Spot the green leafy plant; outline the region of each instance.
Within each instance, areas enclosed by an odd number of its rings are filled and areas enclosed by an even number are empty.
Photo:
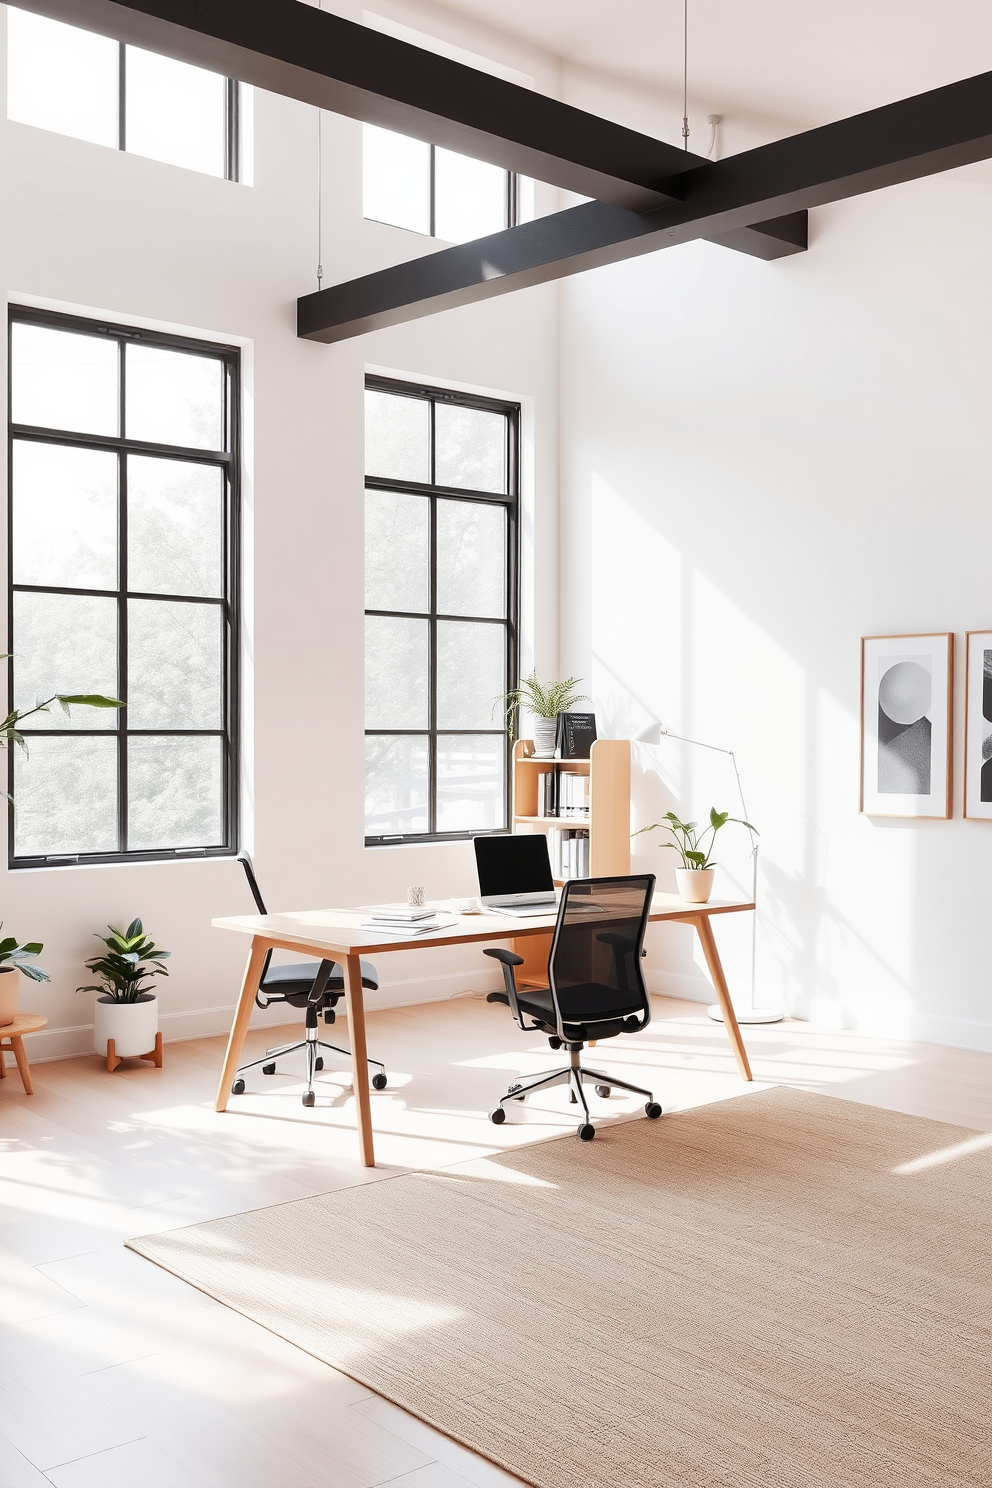
[[[141,920],[135,918],[124,932],[108,926],[111,933],[108,937],[96,936],[107,948],[106,952],[85,962],[86,968],[102,979],[99,983],[76,988],[77,992],[95,991],[118,1003],[136,1003],[148,989],[146,985],[154,975],[168,976],[168,971],[162,963],[172,954],[155,946],[149,937],[145,936]]]
[[[687,870],[703,870],[715,866],[711,854],[717,832],[730,822],[745,826],[752,833],[758,836],[757,829],[742,819],[732,818],[728,812],[720,812],[711,807],[709,815],[709,826],[702,828],[695,822],[682,822],[674,812],[666,812],[662,821],[639,829],[633,836],[656,830],[668,832],[674,840],[659,845],[677,850],[681,859],[681,866]]]
[[[568,711],[578,702],[589,700],[577,690],[582,679],[572,676],[563,681],[539,682],[535,670],[516,687],[507,691],[496,698],[493,705],[493,715],[498,707],[503,710],[505,725],[509,739],[513,739],[517,713],[522,706],[536,718],[553,719],[560,713]]]
[[[71,705],[86,706],[96,708],[121,708],[127,705],[122,701],[97,694],[56,694],[26,710],[11,710],[0,725],[0,747],[5,747],[11,742],[15,743],[27,754],[27,744],[20,730],[24,720],[38,713],[49,713],[51,703],[58,703],[67,717],[71,715]],[[10,803],[14,799],[6,792],[1,792]],[[10,653],[0,655],[0,659],[9,659]]]
[[[41,967],[33,964],[33,958],[42,952],[44,944],[36,942],[19,944],[14,936],[0,939],[0,966],[9,965],[19,970],[31,980],[39,982],[50,982],[50,977]]]

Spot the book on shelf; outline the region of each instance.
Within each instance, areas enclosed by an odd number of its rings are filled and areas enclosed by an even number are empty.
[[[588,877],[590,866],[590,841],[588,829],[561,828],[555,827],[548,830],[548,845],[553,877],[562,880]]]
[[[544,818],[576,817],[588,819],[590,808],[590,776],[578,771],[553,770],[539,772],[537,783],[537,816]]]
[[[597,739],[596,721],[594,713],[565,712],[558,715],[556,734],[556,756],[561,759],[590,759],[592,743]]]

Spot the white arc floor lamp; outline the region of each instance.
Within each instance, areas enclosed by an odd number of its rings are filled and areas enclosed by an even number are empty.
[[[635,741],[652,745],[660,745],[662,737],[728,756],[732,763],[744,821],[749,820],[741,778],[734,751],[674,733],[655,721],[636,735]],[[755,998],[756,988],[756,908],[752,916],[750,994],[750,1006],[744,1009],[734,1007],[738,1023],[752,1024],[777,1022],[783,1020],[784,1012],[780,1008],[757,1005]],[[752,902],[756,904],[759,844],[752,831],[751,863],[752,867]],[[708,1006],[708,1015],[715,1021],[723,1022],[723,1015],[718,1003]]]

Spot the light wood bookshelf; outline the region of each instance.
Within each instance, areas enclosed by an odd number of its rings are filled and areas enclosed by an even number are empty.
[[[512,767],[512,831],[547,831],[553,827],[588,829],[590,840],[590,877],[630,873],[630,742],[624,739],[598,739],[593,743],[589,760],[554,760],[534,758],[532,740],[519,740],[514,744]],[[543,817],[538,814],[538,775],[554,769],[590,775],[590,808],[588,817]],[[519,972],[521,982],[545,985],[551,935],[524,937],[512,947],[526,962]]]

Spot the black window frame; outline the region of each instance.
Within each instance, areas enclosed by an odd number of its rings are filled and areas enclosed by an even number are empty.
[[[429,639],[428,728],[415,729],[365,728],[364,737],[427,738],[428,750],[428,828],[427,832],[365,834],[366,848],[400,844],[470,840],[490,827],[447,832],[437,832],[437,737],[475,735],[504,738],[504,830],[510,831],[512,804],[512,748],[498,712],[492,729],[437,728],[437,635],[438,631],[436,514],[438,498],[504,506],[507,519],[506,542],[507,616],[503,619],[467,616],[439,618],[506,626],[505,687],[516,688],[519,677],[520,459],[520,404],[459,391],[369,374],[365,380],[365,391],[386,392],[427,402],[430,407],[430,482],[422,482],[365,475],[365,489],[422,495],[430,500],[429,538],[429,609],[426,613],[364,608],[365,616],[391,616],[428,620]],[[439,485],[435,481],[435,409],[438,402],[503,414],[507,421],[507,492],[493,493]]]
[[[519,178],[517,172],[505,170],[506,183],[505,200],[505,223],[504,230],[517,226],[519,219]],[[424,142],[429,144],[429,229],[427,236],[433,240],[446,241],[437,238],[436,227],[436,147],[432,142]],[[413,229],[372,217],[364,217],[364,211],[362,219],[404,231],[418,232]]]
[[[226,77],[225,109],[224,176],[216,178],[240,183],[242,177],[242,132],[241,123],[242,101],[241,88],[238,80]],[[127,73],[126,54],[129,43],[118,41],[117,90],[117,140],[116,149],[121,152],[128,153],[126,138],[126,103]],[[208,72],[213,69],[200,69]],[[63,131],[53,130],[57,134]]]
[[[7,789],[15,803],[8,812],[8,867],[19,870],[74,864],[112,864],[231,856],[238,851],[240,816],[241,477],[241,372],[239,347],[13,304],[8,309],[7,344],[8,391],[7,414],[8,647],[12,654],[7,661],[8,707],[13,708],[17,637],[14,630],[14,593],[59,593],[117,599],[117,658],[119,695],[127,701],[127,599],[209,604],[220,607],[224,619],[223,716],[221,729],[129,729],[126,708],[117,712],[115,726],[96,729],[22,728],[23,737],[116,737],[118,769],[117,849],[109,853],[63,853],[38,856],[15,855],[16,792],[14,788],[16,746],[8,747]],[[115,436],[93,435],[13,423],[12,335],[17,322],[104,337],[118,342],[119,429],[124,431],[124,345],[133,342],[218,359],[224,366],[224,415],[225,451],[209,451]],[[14,583],[13,453],[15,440],[105,451],[118,455],[118,587],[110,589]],[[220,599],[127,590],[127,454],[177,458],[222,469],[226,475],[223,544],[224,596]],[[220,736],[223,750],[222,791],[223,843],[204,846],[127,850],[127,743],[130,736]]]

